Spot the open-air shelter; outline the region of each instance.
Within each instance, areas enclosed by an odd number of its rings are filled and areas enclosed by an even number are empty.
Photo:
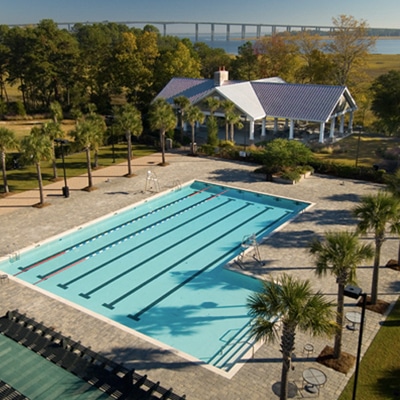
[[[273,131],[277,132],[279,128],[278,121],[283,119],[289,131],[288,139],[294,139],[295,124],[301,122],[319,124],[319,142],[322,143],[326,140],[325,133],[326,128],[329,123],[329,139],[333,141],[337,132],[342,136],[345,132],[346,114],[349,114],[346,131],[351,134],[353,127],[353,114],[357,110],[357,106],[347,87],[343,86],[308,84],[297,84],[287,83],[279,78],[269,78],[251,81],[230,81],[228,71],[220,70],[214,73],[214,79],[172,78],[157,96],[165,99],[174,106],[174,98],[181,96],[187,97],[192,105],[198,105],[206,115],[210,112],[204,107],[204,100],[208,97],[214,97],[223,100],[228,100],[235,104],[236,109],[243,119],[249,122],[248,135],[250,143],[254,142],[255,123],[261,123],[261,138],[266,137],[266,125],[267,119],[273,119],[274,123]],[[223,110],[219,109],[214,115],[223,117]]]

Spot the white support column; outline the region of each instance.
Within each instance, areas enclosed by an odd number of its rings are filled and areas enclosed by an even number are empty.
[[[264,118],[263,117],[262,124],[261,137],[265,137],[266,135],[266,119]]]
[[[320,143],[324,143],[324,134],[325,126],[325,122],[321,122],[320,125],[319,144]]]
[[[254,119],[250,119],[249,124],[249,137],[250,143],[254,143]]]
[[[330,134],[329,138],[333,140],[334,138],[335,126],[336,118],[332,118],[334,119],[331,119],[330,128]]]
[[[350,113],[349,124],[348,129],[349,133],[353,133],[353,125],[354,115],[352,110]]]
[[[274,133],[277,133],[278,131],[278,118],[274,118]]]
[[[342,136],[344,133],[344,128],[345,116],[343,115],[341,115],[340,120],[340,129],[339,131]]]
[[[290,123],[289,138],[290,140],[294,139],[294,120],[292,119],[290,119]]]

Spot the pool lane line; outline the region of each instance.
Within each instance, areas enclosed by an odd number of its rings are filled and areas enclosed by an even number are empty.
[[[116,299],[109,303],[103,303],[103,306],[108,308],[113,309],[116,304],[124,299],[160,277],[165,274],[179,265],[184,261],[191,258],[194,255],[210,246],[211,244],[216,242],[227,235],[233,232],[239,227],[243,225],[242,221],[227,231],[225,231],[220,235],[210,240],[184,257],[179,259],[178,261],[164,269],[150,278],[135,287]],[[188,237],[190,239],[212,226],[222,221],[228,217],[224,216],[210,224],[207,228],[203,229]],[[251,218],[247,219],[245,223],[257,218],[262,214],[268,211],[268,209],[265,209],[256,214],[252,215]],[[235,213],[239,212],[245,208],[251,205],[249,203],[238,209]],[[183,240],[177,244],[179,244],[185,241]],[[171,249],[176,246],[170,246]],[[232,252],[231,248],[228,253]],[[162,250],[159,254],[163,254]],[[233,215],[234,213],[232,213],[229,215]]]
[[[222,255],[205,266],[176,286],[155,300],[147,306],[135,314],[134,315],[130,314],[127,317],[132,319],[136,321],[140,321],[140,316],[168,297],[172,294],[204,272],[209,268],[214,265],[219,261],[223,259],[229,255],[238,251],[238,249],[241,249],[241,243],[234,247]],[[264,227],[254,234],[257,236],[263,232],[267,229],[275,224],[275,220],[265,227]],[[285,218],[288,213],[289,212],[285,212],[278,220]],[[225,233],[221,237],[232,231],[236,228]]]
[[[128,250],[120,254],[112,259],[107,261],[92,269],[69,281],[63,284],[58,284],[58,286],[64,289],[68,289],[68,286],[88,276],[107,266],[112,263],[118,259],[123,257],[139,248],[148,244],[180,228],[185,225],[194,221],[199,218],[203,217],[207,214],[225,205],[233,200],[228,198],[227,201],[219,204],[212,208],[208,209],[201,213],[185,221],[158,235],[153,237],[142,243],[136,246],[132,247]],[[196,207],[206,200],[202,200],[204,201],[197,203],[192,207]]]
[[[220,196],[229,191],[231,189],[226,189],[228,190],[225,190],[221,192],[214,195],[207,199],[207,201]]]
[[[187,211],[204,203],[207,199],[202,200],[193,204],[170,215],[156,221],[150,224],[130,233],[107,244],[102,247],[90,252],[85,254],[78,259],[68,264],[62,266],[44,275],[38,275],[38,278],[44,278],[49,275],[53,274],[59,270],[63,270],[67,266],[73,264],[75,266],[77,262],[82,261],[89,258],[95,254],[99,252],[112,247],[120,242],[137,234],[143,233],[145,231],[154,227],[170,218],[174,218],[182,213]],[[133,251],[131,249],[129,252]]]
[[[26,272],[44,263],[54,259],[66,253],[66,251],[65,250],[58,253],[52,255],[40,261],[25,268],[20,268],[21,270],[13,275],[13,276],[17,276],[22,273],[25,272]]]
[[[124,223],[114,226],[107,230],[103,231],[80,242],[76,243],[60,252],[52,255],[48,257],[42,259],[35,263],[23,268],[19,267],[20,271],[13,276],[15,276],[28,271],[43,264],[48,261],[52,260],[52,259],[62,255],[75,248],[85,244],[89,243],[93,240],[98,238],[111,231],[112,230],[118,229],[141,219],[147,215],[158,212],[173,205],[174,204],[184,200],[185,199],[190,197],[194,194],[200,193],[202,191],[198,191],[185,196],[184,196],[164,205],[146,213],[147,214],[141,214],[140,216],[124,222]],[[206,189],[211,188],[210,187],[204,188]]]
[[[211,223],[194,232],[190,235],[186,236],[178,242],[174,242],[170,245],[160,250],[156,253],[151,255],[137,264],[136,264],[130,268],[125,270],[117,275],[99,285],[86,293],[80,293],[80,297],[81,296],[85,298],[90,298],[90,295],[102,289],[117,280],[144,265],[150,261],[154,258],[160,256],[165,252],[170,250],[185,242],[207,229],[208,229],[217,223],[222,221],[228,217],[237,213],[241,211],[245,208],[249,206],[249,203],[237,209],[230,213],[221,217],[220,219],[212,221]],[[154,274],[150,280],[154,280]],[[226,204],[232,200],[228,200],[225,204]],[[185,222],[182,226],[187,224]],[[166,269],[163,273],[167,272]],[[138,285],[141,286],[142,284]]]
[[[81,259],[74,263],[66,266],[63,268],[55,271],[54,273],[47,275],[38,281],[32,284],[35,285],[36,285],[51,278],[52,277],[82,262],[85,259]]]

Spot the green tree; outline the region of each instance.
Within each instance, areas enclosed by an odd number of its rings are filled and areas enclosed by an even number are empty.
[[[190,106],[191,104],[189,99],[185,96],[178,96],[173,99],[174,103],[174,104],[178,109],[179,118],[180,134],[181,141],[183,140],[184,134],[184,127],[185,115],[186,111]]]
[[[37,134],[44,135],[48,137],[51,142],[52,146],[52,159],[53,177],[54,181],[58,179],[57,166],[56,161],[55,144],[54,140],[58,138],[64,138],[64,132],[61,128],[60,124],[56,122],[51,121],[44,124],[41,127],[37,132]]]
[[[39,206],[43,206],[45,203],[44,201],[43,184],[41,169],[41,162],[50,160],[52,156],[52,143],[48,137],[39,133],[39,128],[33,127],[31,131],[30,135],[24,137],[21,142],[21,148],[24,158],[28,162],[33,162],[36,167],[39,189],[40,199]]]
[[[310,149],[302,143],[296,141],[278,138],[268,143],[265,147],[263,157],[264,166],[267,176],[267,180],[271,180],[273,174],[284,170],[306,165],[313,159],[313,155]]]
[[[231,63],[231,55],[227,54],[225,50],[221,48],[212,48],[203,42],[196,42],[193,46],[199,58],[201,66],[200,72],[201,76],[207,79],[213,78],[214,72],[218,70],[223,65],[229,72]]]
[[[392,70],[387,73],[380,76],[374,80],[371,86],[371,90],[373,97],[371,107],[372,112],[379,118],[387,133],[391,135],[399,135],[400,129],[400,71]]]
[[[380,190],[377,194],[368,195],[361,198],[361,202],[353,209],[353,213],[358,220],[357,228],[360,233],[365,234],[370,231],[374,234],[375,250],[371,294],[371,304],[376,304],[378,295],[379,274],[381,249],[386,237],[386,227],[393,233],[399,233],[399,227],[400,200],[388,193]]]
[[[9,150],[16,149],[18,145],[15,134],[12,130],[0,126],[0,150],[2,169],[3,181],[4,193],[9,193],[9,188],[7,179],[6,164],[6,155]]]
[[[337,359],[341,357],[343,319],[344,301],[344,289],[347,284],[356,284],[356,269],[364,259],[373,258],[373,251],[371,245],[360,245],[357,233],[343,232],[327,232],[323,241],[318,238],[314,238],[310,244],[309,253],[315,257],[316,275],[325,277],[328,271],[335,277],[338,287],[336,321],[338,328],[335,336],[333,357]]]
[[[340,15],[339,17],[331,19],[335,28],[331,33],[332,40],[326,44],[325,49],[331,56],[333,67],[332,71],[335,84],[343,86],[353,86],[355,82],[363,76],[362,69],[366,61],[366,57],[375,44],[376,39],[368,35],[368,24],[363,20],[358,21],[352,16]]]
[[[205,121],[205,117],[203,113],[198,106],[193,106],[193,105],[188,108],[186,113],[185,115],[185,119],[191,126],[191,154],[194,155],[196,154],[195,143],[195,129],[196,123],[200,123],[201,124]]]
[[[54,101],[50,103],[50,107],[49,108],[52,121],[56,124],[61,122],[63,119],[63,112],[61,104],[57,101]]]
[[[176,116],[172,107],[166,100],[162,98],[157,98],[152,104],[150,108],[149,115],[149,122],[152,130],[159,130],[160,142],[161,149],[162,153],[162,165],[166,165],[165,156],[165,133],[171,129],[175,128],[177,121]]]
[[[224,100],[221,104],[223,108],[225,116],[225,140],[228,141],[229,139],[229,135],[230,117],[231,115],[235,115],[235,110],[236,104],[229,100]]]
[[[257,56],[257,68],[261,77],[280,77],[286,80],[293,80],[297,66],[298,66],[296,57],[298,53],[297,47],[290,38],[289,36],[275,35],[271,36],[265,36],[257,40],[253,47],[254,51]]]
[[[295,338],[297,330],[319,336],[332,334],[336,326],[333,321],[334,315],[331,303],[325,300],[321,292],[313,293],[309,280],[300,280],[285,274],[277,280],[264,281],[262,292],[250,295],[247,302],[250,314],[254,319],[252,327],[252,334],[258,340],[262,339],[269,342],[274,342],[276,338],[276,326],[281,320],[282,330],[280,349],[283,361],[282,366],[280,400],[286,400],[288,396],[288,376],[292,355],[295,349]]]
[[[132,134],[136,137],[140,136],[143,130],[141,115],[134,105],[128,103],[119,107],[114,107],[115,125],[116,129],[120,132],[125,134],[127,141],[127,152],[128,172],[127,176],[132,176],[132,167],[131,163],[132,155]]]
[[[260,77],[258,72],[257,63],[257,56],[254,51],[253,44],[249,41],[248,41],[238,48],[238,54],[235,59],[231,62],[232,74],[233,79],[249,81],[259,79]]]
[[[91,159],[91,149],[97,147],[102,142],[106,128],[105,122],[101,116],[93,112],[80,118],[77,123],[76,129],[70,132],[70,136],[74,139],[77,145],[84,149],[86,157],[88,176],[88,185],[85,190],[90,191],[94,189],[92,176]]]

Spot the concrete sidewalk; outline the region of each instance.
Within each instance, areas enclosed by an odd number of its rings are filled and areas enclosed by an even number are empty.
[[[260,244],[260,254],[266,265],[250,271],[262,276],[274,278],[285,272],[304,279],[310,279],[315,290],[320,290],[331,300],[336,301],[337,285],[334,277],[329,275],[322,279],[315,277],[313,262],[307,250],[310,239],[315,235],[323,235],[325,231],[354,230],[355,223],[350,210],[356,205],[361,196],[377,191],[381,186],[360,181],[344,180],[314,175],[296,185],[285,185],[266,182],[263,176],[254,173],[255,166],[247,163],[199,157],[189,157],[185,154],[169,153],[165,157],[169,165],[160,168],[161,154],[133,160],[134,177],[126,179],[127,165],[123,164],[95,171],[95,184],[98,189],[90,193],[80,190],[87,185],[87,177],[69,178],[70,198],[64,198],[61,194],[62,181],[49,185],[46,189],[46,199],[50,206],[39,209],[30,206],[38,202],[37,190],[0,199],[0,223],[3,229],[0,238],[0,257],[17,252],[21,249],[115,211],[151,196],[155,192],[145,191],[147,171],[152,170],[157,176],[161,191],[173,187],[178,181],[182,183],[196,179],[312,202],[314,206]],[[0,287],[0,313],[4,314],[9,309],[17,309],[74,339],[115,360],[135,369],[165,387],[173,387],[176,394],[186,394],[188,400],[223,399],[252,400],[277,399],[276,391],[281,371],[281,355],[278,343],[262,345],[234,376],[226,377],[200,366],[177,354],[143,339],[122,327],[23,284],[11,277],[8,284]],[[290,379],[301,385],[303,369],[314,367],[323,370],[328,379],[319,396],[323,400],[336,400],[352,374],[346,376],[317,364],[315,358],[327,344],[333,346],[333,338],[312,338],[299,332],[296,337],[296,350]],[[399,272],[387,268],[380,274],[379,297],[391,303],[398,299],[400,287]],[[368,311],[361,353],[366,351],[385,317]],[[343,329],[343,351],[356,355],[358,332]],[[370,263],[358,269],[358,285],[369,293],[373,269]],[[385,242],[382,251],[382,263],[397,256],[398,237],[392,236]],[[310,342],[314,345],[314,352],[309,356],[303,352],[304,345]],[[346,312],[357,309],[353,300],[346,299]],[[303,391],[304,398],[315,396]],[[366,237],[365,242],[372,242],[372,237]]]

